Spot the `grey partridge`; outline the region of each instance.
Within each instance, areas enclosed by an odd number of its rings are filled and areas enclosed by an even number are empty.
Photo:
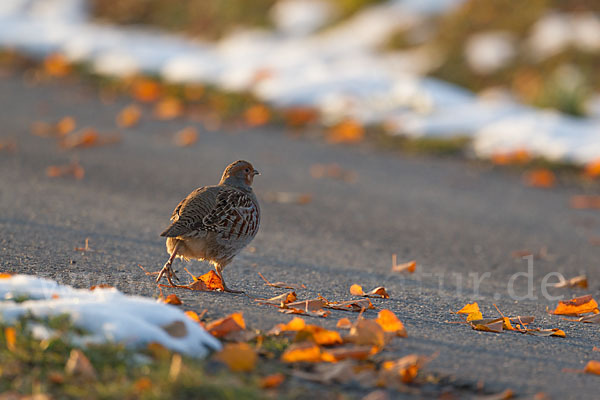
[[[166,246],[170,257],[158,275],[156,282],[159,282],[164,275],[172,285],[172,277],[177,278],[172,268],[172,263],[176,256],[185,260],[194,259],[210,262],[215,268],[216,272],[222,280],[225,291],[235,293],[244,293],[240,291],[234,290],[228,288],[223,277],[222,271],[243,248],[248,245],[258,232],[260,221],[260,209],[258,201],[251,187],[255,175],[260,174],[248,161],[238,160],[227,166],[218,185],[201,187],[193,191],[177,205],[171,216],[171,225],[160,234],[166,238]]]

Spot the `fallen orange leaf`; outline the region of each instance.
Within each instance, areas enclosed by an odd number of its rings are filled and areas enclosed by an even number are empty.
[[[303,319],[298,317],[295,317],[286,324],[278,324],[268,333],[277,335],[282,332],[289,331],[299,331],[305,328],[306,323]]]
[[[382,328],[386,332],[394,333],[397,336],[406,337],[407,335],[404,325],[402,323],[392,311],[385,309],[379,312],[376,321]]]
[[[536,336],[555,336],[565,338],[566,336],[565,332],[564,331],[557,328],[549,329],[542,329],[539,328],[535,329],[527,329],[525,333]]]
[[[147,377],[142,377],[135,381],[134,386],[135,389],[138,393],[147,391],[151,389],[153,385],[151,380]]]
[[[301,341],[309,337],[310,337],[316,344],[326,346],[344,343],[340,335],[337,331],[331,331],[316,325],[306,325],[302,330],[298,331],[296,337],[296,341]]]
[[[46,73],[51,76],[56,77],[63,77],[67,75],[71,72],[71,68],[70,64],[64,55],[57,53],[52,53],[44,59],[43,66]]]
[[[299,344],[293,345],[286,349],[282,355],[281,358],[282,361],[287,363],[304,362],[322,362],[322,356],[320,347],[316,344],[311,342],[304,342]]]
[[[328,131],[327,136],[327,140],[331,143],[356,143],[361,141],[364,137],[365,131],[361,124],[357,121],[350,119],[341,122],[334,126]]]
[[[345,340],[360,345],[368,345],[380,348],[385,344],[385,333],[382,327],[375,320],[359,319],[357,323],[351,328],[349,335]]]
[[[339,164],[335,163],[329,164],[313,164],[310,168],[310,173],[312,177],[318,179],[326,177],[345,181],[351,183],[356,181],[357,176],[355,172],[344,169]]]
[[[247,125],[251,127],[261,126],[267,123],[270,119],[270,111],[266,106],[261,104],[257,104],[250,107],[244,112],[244,117]]]
[[[405,263],[399,264],[396,263],[396,254],[392,254],[392,271],[395,272],[407,272],[411,273],[411,274],[415,272],[417,264],[415,260],[410,261]]]
[[[47,167],[45,172],[48,177],[53,178],[67,176],[73,176],[75,179],[80,180],[85,176],[85,171],[83,167],[76,161],[75,161],[67,165],[52,165]]]
[[[63,118],[57,123],[56,128],[58,136],[64,136],[68,134],[73,131],[76,127],[76,123],[74,119],[75,118],[69,117],[68,116]]]
[[[365,310],[371,310],[375,308],[369,299],[361,299],[359,300],[351,300],[339,302],[331,302],[324,300],[325,304],[325,307],[330,308],[334,310],[353,311],[359,312]]]
[[[384,287],[378,287],[367,293],[364,292],[362,287],[360,285],[354,284],[353,284],[350,289],[350,293],[353,295],[367,297],[374,297],[389,298],[389,294],[387,292]]]
[[[201,320],[199,315],[195,312],[191,310],[187,310],[189,311],[185,311],[186,316],[188,316],[188,317],[196,322],[201,323]]]
[[[139,106],[135,104],[131,104],[120,111],[116,118],[116,122],[119,127],[126,128],[132,127],[137,125],[142,115],[142,110]]]
[[[584,174],[589,177],[592,178],[596,178],[600,177],[600,159],[595,160],[589,163],[585,166]]]
[[[587,288],[588,286],[588,281],[586,276],[584,275],[580,275],[567,280],[564,280],[555,284],[553,287],[557,288],[574,287]]]
[[[483,317],[478,305],[477,302],[473,302],[475,303],[465,305],[462,309],[456,312],[458,314],[467,314],[467,322],[475,320],[481,320]]]
[[[15,352],[16,348],[16,331],[14,327],[6,327],[4,330],[4,334],[7,348],[12,352]]]
[[[318,120],[319,114],[317,110],[313,108],[307,107],[299,107],[295,107],[289,108],[284,111],[284,115],[287,125],[296,128],[305,126],[315,122]]]
[[[7,279],[12,278],[12,274],[8,273],[0,273],[0,279]]]
[[[274,373],[276,374],[269,375],[261,379],[260,382],[259,386],[264,389],[269,389],[278,387],[283,383],[285,379],[285,375],[281,373]]]
[[[175,144],[180,147],[186,147],[190,146],[194,144],[198,141],[198,134],[196,128],[192,127],[186,127],[180,131],[175,134]]]
[[[600,375],[600,361],[594,360],[589,360],[584,369],[584,372],[591,374],[593,374]]]
[[[133,97],[140,101],[145,102],[152,102],[156,100],[160,97],[161,93],[161,89],[160,85],[156,82],[152,80],[144,78],[140,78],[135,80],[132,85],[131,90]]]
[[[206,291],[215,291],[217,290],[224,291],[224,287],[221,279],[212,269],[209,272],[200,276],[196,277],[192,276],[194,281],[188,285],[183,286],[193,290]]]
[[[182,303],[182,302],[176,294],[169,294],[166,299],[163,300],[164,303],[174,305],[181,305]]]
[[[210,332],[213,336],[218,337],[223,337],[232,332],[240,331],[245,329],[246,327],[243,315],[240,311],[240,313],[234,313],[228,316],[212,322],[206,325],[206,330]]]
[[[548,169],[540,168],[528,172],[524,174],[523,178],[526,184],[533,187],[544,188],[550,188],[554,186],[556,182],[556,177],[554,173]]]
[[[258,357],[254,349],[246,343],[226,343],[221,351],[215,355],[215,359],[222,362],[228,366],[231,371],[238,372],[247,372],[252,371],[255,367]]]
[[[551,312],[556,315],[576,315],[588,313],[593,312],[597,313],[598,307],[598,303],[593,299],[591,295],[588,295],[579,297],[566,301],[560,301],[555,310]]]
[[[382,378],[386,380],[392,380],[397,377],[402,381],[400,382],[407,384],[413,382],[417,375],[419,370],[427,360],[425,357],[415,354],[411,354],[394,361],[386,361],[382,364],[381,369]]]
[[[280,305],[280,306],[295,302],[297,300],[297,296],[295,292],[291,291],[292,292],[284,293],[282,294],[266,300],[258,299],[254,300],[260,302],[278,305]]]
[[[181,101],[175,98],[171,97],[167,97],[158,102],[154,107],[153,114],[155,117],[161,120],[168,120],[176,118],[182,115],[184,110],[183,105]]]
[[[499,333],[503,331],[504,323],[503,318],[498,318],[490,321],[486,320],[474,320],[470,321],[471,326],[474,330],[490,332]]]
[[[530,161],[532,157],[528,151],[524,149],[520,149],[510,152],[500,153],[496,153],[491,156],[491,160],[493,164],[499,165],[520,164],[524,164]]]
[[[367,359],[371,355],[377,353],[377,347],[366,345],[367,346],[348,345],[344,345],[346,346],[332,348],[325,351],[323,355],[324,359],[330,362],[338,362],[347,359],[363,360]]]

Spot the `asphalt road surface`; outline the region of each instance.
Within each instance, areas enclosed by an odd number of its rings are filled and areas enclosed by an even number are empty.
[[[250,249],[245,250],[224,271],[229,285],[256,297],[271,297],[284,291],[265,286],[257,271],[274,281],[305,284],[308,288],[297,292],[301,300],[320,294],[331,300],[350,300],[349,287],[356,282],[367,290],[383,284],[391,294],[391,300],[373,300],[376,307],[392,309],[405,324],[410,337],[396,340],[388,351],[398,354],[438,354],[425,369],[447,378],[446,385],[471,391],[482,384],[488,394],[508,389],[526,398],[542,391],[556,399],[597,399],[600,377],[563,371],[582,369],[589,359],[600,359],[600,353],[591,351],[600,340],[599,325],[575,324],[547,314],[545,307],[557,304],[544,298],[540,284],[547,273],[558,271],[568,278],[585,271],[591,284],[589,290],[549,289],[551,295],[598,294],[600,247],[590,243],[589,238],[600,234],[599,212],[570,209],[569,196],[598,190],[593,186],[564,185],[548,190],[525,187],[516,172],[494,170],[462,161],[392,154],[364,146],[331,146],[318,139],[292,137],[282,129],[268,129],[205,131],[200,123],[183,120],[159,122],[146,115],[139,126],[122,131],[122,142],[115,145],[68,151],[60,149],[55,140],[31,135],[30,125],[35,121],[55,121],[67,115],[102,132],[116,132],[115,114],[131,101],[122,98],[110,103],[102,102],[94,88],[67,81],[28,86],[18,74],[0,77],[0,140],[15,139],[19,148],[13,153],[0,151],[0,269],[49,277],[80,288],[107,282],[128,293],[157,297],[157,287],[138,265],[152,271],[160,269],[168,257],[160,233],[168,224],[173,207],[195,187],[217,183],[224,166],[237,159],[250,160],[261,173],[254,182],[262,207],[262,225]],[[211,319],[242,310],[249,327],[266,330],[290,318],[243,295],[176,290],[188,309],[207,310]],[[485,316],[496,317],[494,302],[507,315],[535,315],[535,327],[564,329],[567,338],[477,332],[464,325],[447,323],[460,320],[450,312],[477,299]],[[534,259],[531,281],[534,299],[511,299],[508,285],[513,274],[528,271],[527,261],[510,255],[521,248],[536,251],[545,246],[550,256]],[[356,182],[310,176],[311,165],[333,163],[356,173]],[[76,158],[85,169],[85,179],[50,178],[44,173],[47,166],[66,164]],[[201,130],[197,145],[183,148],[173,145],[173,133],[191,124]],[[313,200],[305,204],[269,203],[269,192],[309,193]],[[418,260],[417,272],[411,276],[391,272],[392,254],[400,261]],[[514,295],[523,296],[528,292],[528,278],[520,275],[514,282]],[[315,322],[331,328],[341,316],[356,317],[342,311]],[[211,269],[208,264],[189,262],[187,268],[197,276]],[[94,252],[80,252],[73,249],[83,246],[86,237]],[[181,278],[187,279],[181,260],[174,264]],[[417,388],[414,397],[427,396]]]

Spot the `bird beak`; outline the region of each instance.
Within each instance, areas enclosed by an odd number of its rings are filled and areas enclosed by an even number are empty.
[[[256,170],[253,170],[252,174],[253,176],[260,175],[260,172]]]

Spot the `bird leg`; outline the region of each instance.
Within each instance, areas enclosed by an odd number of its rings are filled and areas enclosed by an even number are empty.
[[[220,279],[221,279],[224,289],[225,292],[233,293],[238,294],[242,294],[245,292],[243,291],[235,290],[228,288],[225,282],[222,272],[222,266],[217,264],[215,267],[216,272]]]
[[[166,277],[169,283],[173,286],[175,286],[172,281],[172,277],[179,281],[179,278],[175,274],[171,266],[173,261],[177,254],[180,243],[178,240],[168,260],[158,274],[156,281],[157,283],[161,280],[163,276],[167,276]]]

